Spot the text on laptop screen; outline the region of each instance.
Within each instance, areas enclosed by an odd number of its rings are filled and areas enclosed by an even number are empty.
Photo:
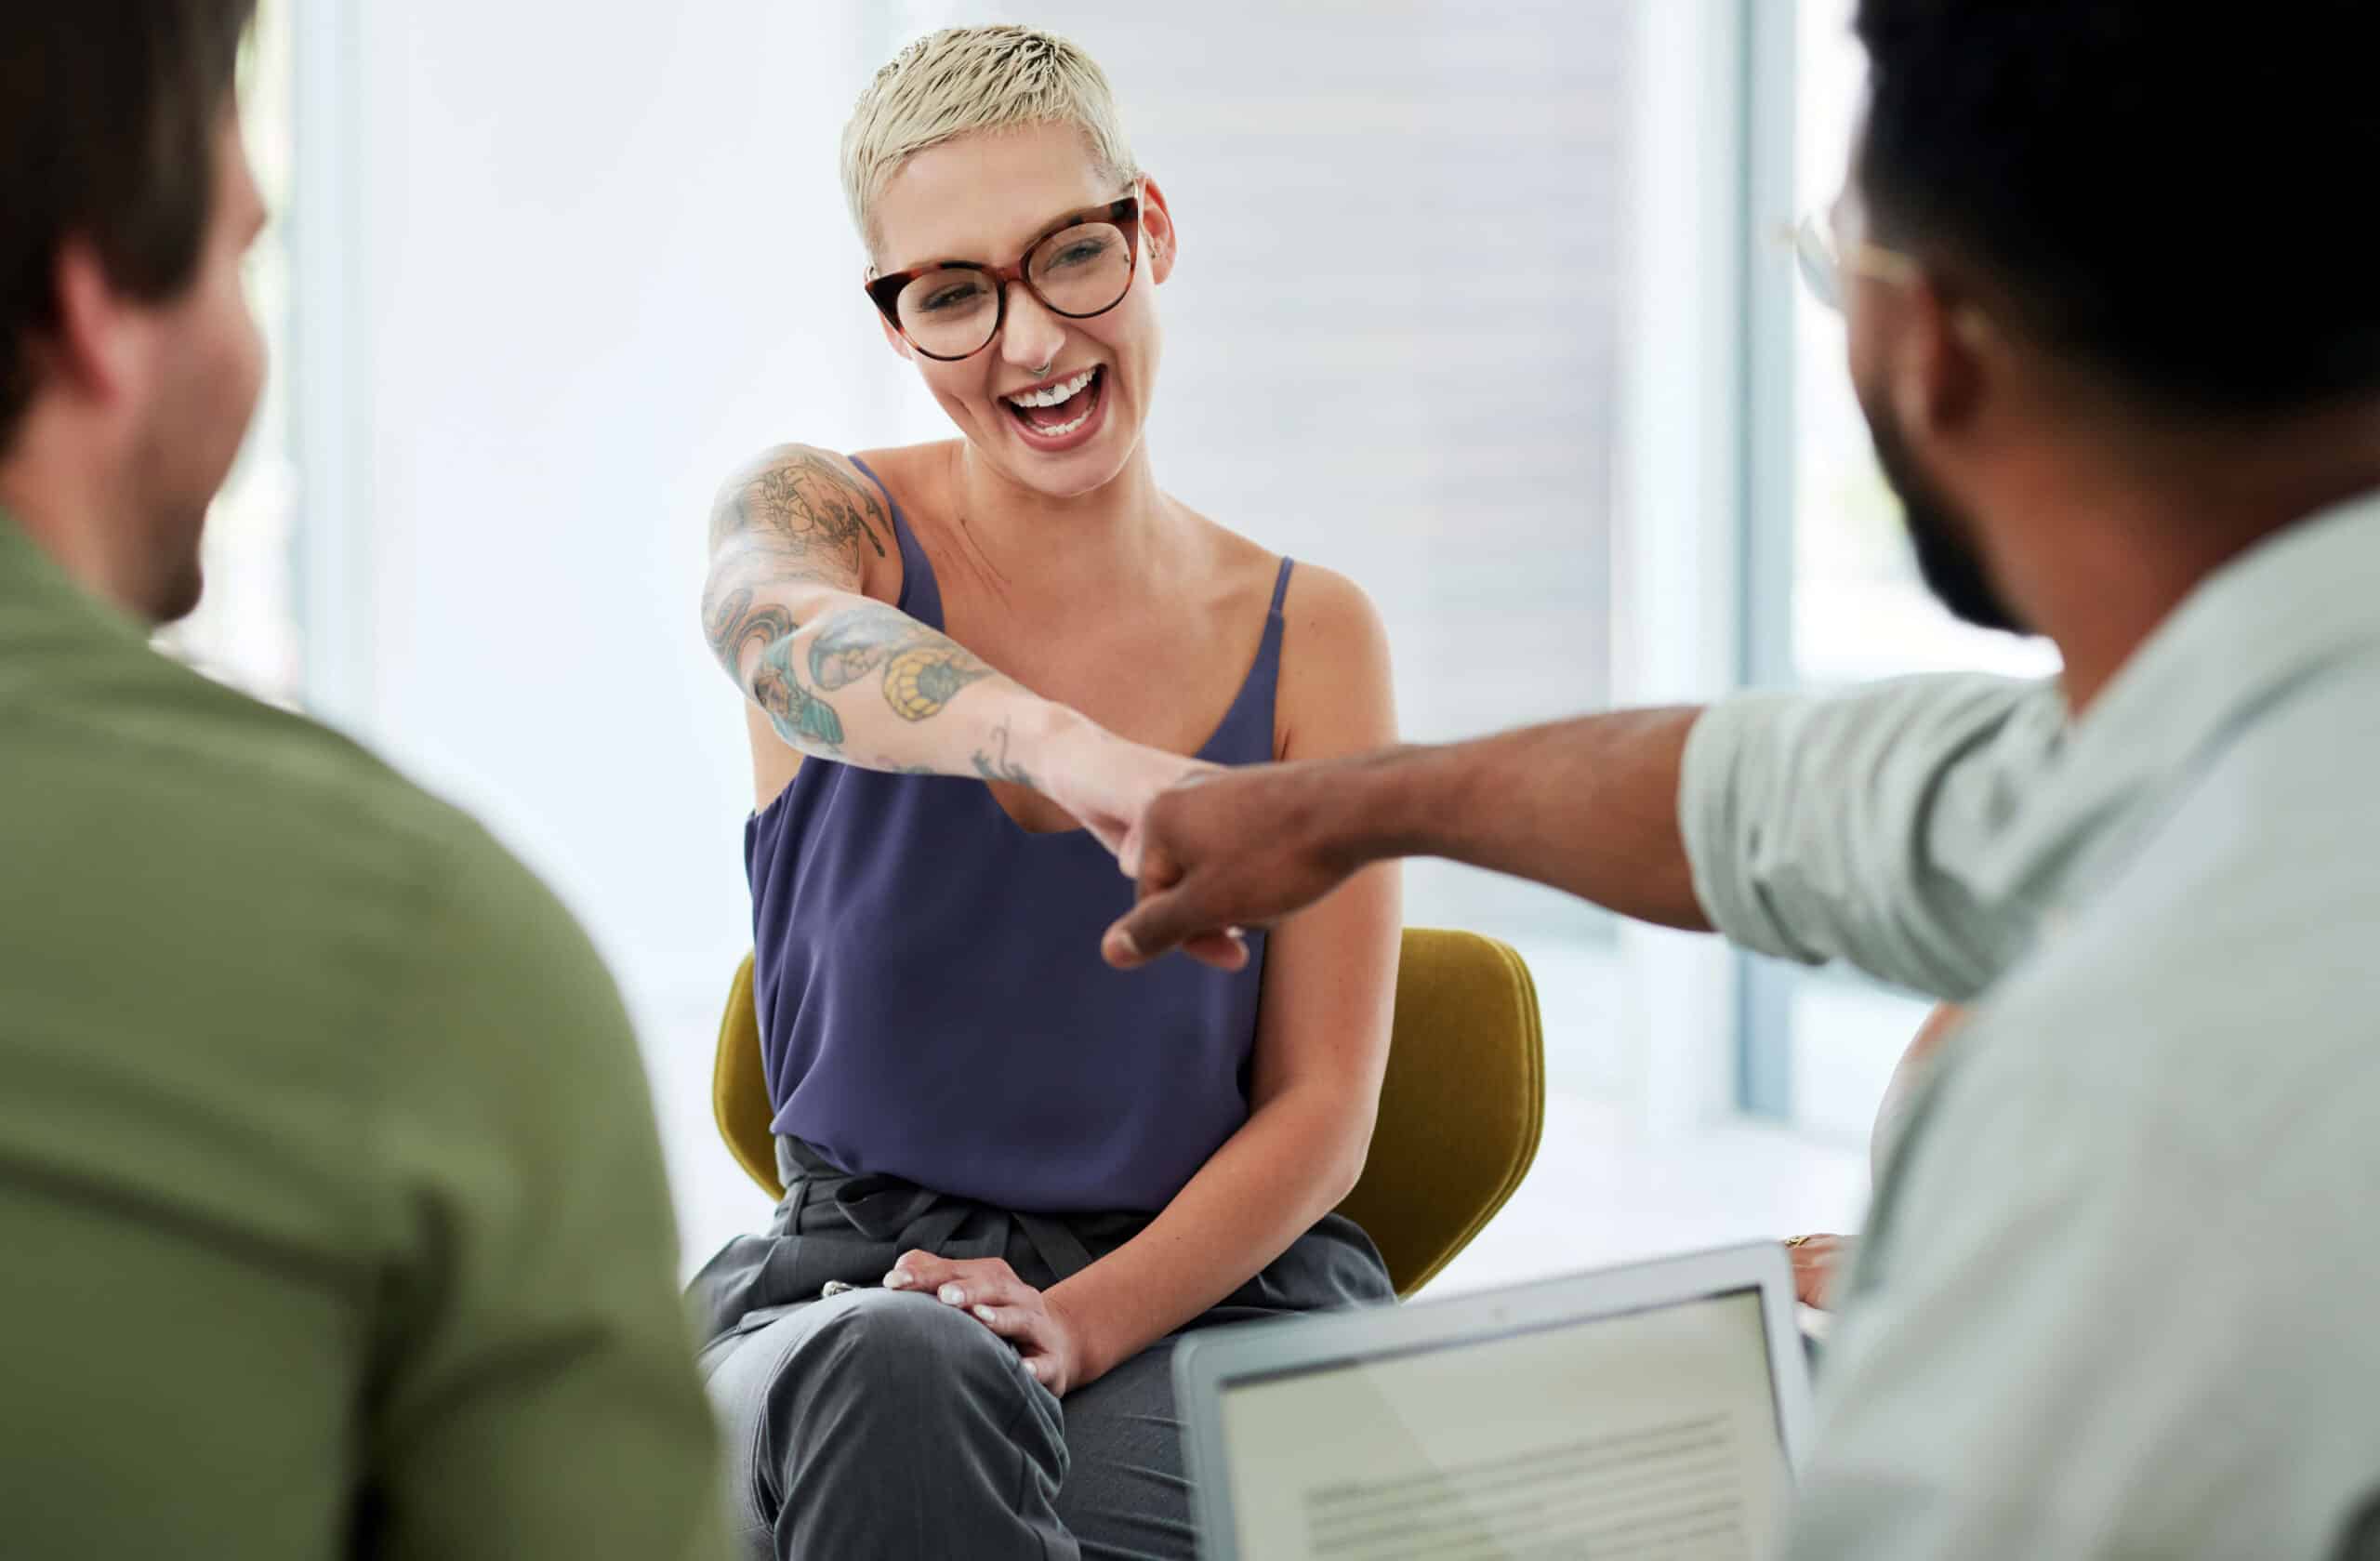
[[[1242,1555],[1286,1561],[1375,1561],[1567,1555],[1750,1558],[1782,1516],[1790,1478],[1778,1423],[1759,1290],[1748,1288],[1698,1300],[1226,1382],[1222,1396],[1223,1435]]]

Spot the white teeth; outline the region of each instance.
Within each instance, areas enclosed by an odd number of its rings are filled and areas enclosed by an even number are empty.
[[[1064,403],[1089,385],[1096,373],[1096,369],[1084,371],[1073,378],[1028,394],[1004,398],[1018,408],[1055,406]]]
[[[1038,437],[1053,439],[1065,436],[1077,430],[1086,423],[1091,415],[1089,410],[1062,425],[1045,427],[1035,425],[1033,430]]]

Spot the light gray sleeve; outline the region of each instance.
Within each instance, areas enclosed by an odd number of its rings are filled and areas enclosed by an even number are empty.
[[[2155,1515],[2135,1512],[2127,1485],[2147,1484],[2149,1445],[2169,1453],[2238,1435],[2229,1424],[2198,1418],[2182,1379],[2260,1325],[2251,1316],[2225,1316],[2228,1331],[2195,1332],[2211,1321],[2193,1294],[2194,1199],[2215,1197],[2188,1158],[2160,1144],[2121,1160],[2099,1150],[2112,1124],[2123,1131],[2138,1119],[2123,1102],[2076,1087],[2056,1091],[2020,1082],[1940,1104],[1939,1124],[1904,1156],[1921,1162],[1898,1185],[1890,1230],[1867,1237],[1875,1248],[1891,1277],[1884,1290],[1855,1293],[1828,1341],[1816,1448],[1801,1474],[1789,1561],[1948,1561],[1951,1557],[2306,1554],[2315,1551],[2197,1549],[2167,1531],[2159,1542],[2106,1543],[2115,1527]],[[2159,1480],[2158,1499],[2178,1518],[2177,1493]]]
[[[1712,707],[1690,734],[1680,789],[1680,822],[1701,907],[1730,941],[1762,953],[1812,964],[1842,959],[1881,979],[1937,999],[1963,1001],[1988,986],[2022,946],[2025,926],[2016,911],[1990,909],[1968,887],[1968,870],[2015,814],[2019,797],[2054,754],[2064,714],[2055,683],[1955,673],[1903,679],[1837,695],[1748,695]]]
[[[2371,1343],[2380,1255],[2361,1197],[2373,1163],[2369,1125],[2380,1066],[2369,1058],[2296,1071],[2276,1088],[2240,1054],[2260,994],[2208,1000],[2209,984],[2169,979],[2163,999],[2109,982],[2097,1000],[2043,1000],[1984,1017],[1954,1042],[1967,1055],[1889,1176],[1821,1375],[1818,1443],[1803,1473],[1787,1561],[1949,1561],[1961,1557],[2330,1556],[2356,1510],[2380,1497],[2380,1355]],[[2227,1120],[2229,1103],[2278,1088],[2280,1105]]]

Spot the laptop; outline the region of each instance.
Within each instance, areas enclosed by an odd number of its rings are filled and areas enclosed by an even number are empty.
[[[1781,1524],[1808,1424],[1809,1384],[1790,1264],[1781,1245],[1761,1242],[1435,1302],[1194,1332],[1178,1349],[1173,1364],[1202,1561],[1390,1561],[1394,1558],[1614,1555],[1748,1558],[1763,1553]]]

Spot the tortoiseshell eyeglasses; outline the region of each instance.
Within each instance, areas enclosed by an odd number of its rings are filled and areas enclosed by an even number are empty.
[[[884,317],[918,352],[941,362],[965,360],[992,343],[1005,322],[1009,283],[1021,283],[1047,310],[1068,319],[1085,319],[1103,314],[1123,301],[1136,271],[1141,200],[1135,192],[1104,205],[1069,214],[1051,225],[1028,245],[1014,266],[1002,267],[964,260],[944,260],[865,281],[866,291]]]

